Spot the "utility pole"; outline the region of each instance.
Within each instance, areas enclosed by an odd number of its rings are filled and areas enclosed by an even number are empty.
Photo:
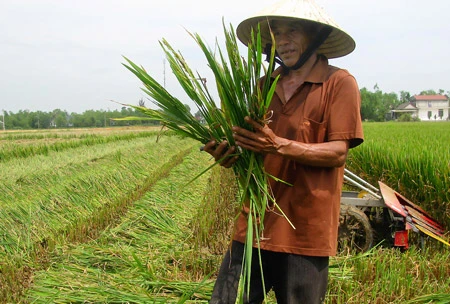
[[[2,123],[3,127],[3,131],[4,131],[6,130],[5,125],[5,110],[2,109],[2,121],[0,121]]]
[[[164,57],[163,62],[163,85],[165,89],[166,87],[166,60]]]

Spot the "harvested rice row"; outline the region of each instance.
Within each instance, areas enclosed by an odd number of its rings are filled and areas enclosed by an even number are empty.
[[[153,136],[157,135],[159,131],[153,130],[155,131],[132,133],[104,135],[93,134],[81,135],[74,138],[58,140],[48,141],[44,138],[37,141],[9,141],[1,145],[0,152],[0,161],[4,162],[18,158],[25,158],[37,155],[47,155],[53,151],[55,152],[85,146],[93,146],[110,142],[117,142],[126,140],[128,141],[137,138]]]
[[[33,285],[27,293],[28,299],[34,303],[45,303],[50,298],[52,303],[83,302],[91,303],[96,302],[171,303],[184,294],[193,293],[198,286],[197,294],[188,296],[206,299],[211,289],[211,284],[202,287],[189,276],[191,249],[186,240],[191,238],[192,232],[190,225],[204,194],[209,175],[202,175],[187,187],[186,183],[202,171],[208,163],[208,158],[194,149],[191,154],[185,157],[182,164],[174,168],[166,178],[158,180],[154,186],[140,199],[135,201],[117,225],[104,231],[98,239],[84,244],[56,247],[55,254],[51,259],[51,268],[36,274]]]
[[[158,179],[165,175],[168,169],[181,160],[184,151],[192,146],[193,142],[188,140],[167,141],[155,146],[154,139],[149,143],[142,143],[140,148],[136,147],[128,152],[124,148],[119,156],[107,157],[86,167],[78,164],[72,173],[56,177],[48,175],[49,183],[41,182],[30,185],[29,196],[0,208],[0,255],[3,259],[0,263],[0,299],[14,299],[20,292],[23,281],[27,281],[28,273],[31,268],[40,267],[39,263],[35,266],[36,261],[43,258],[55,245],[75,240],[80,241],[94,237],[102,229],[113,222],[115,218],[114,214],[123,212],[127,205],[140,196]]]
[[[90,218],[104,206],[112,204],[128,193],[133,193],[136,187],[143,184],[149,173],[153,172],[152,177],[157,177],[161,168],[160,163],[171,162],[171,156],[183,149],[183,144],[176,147],[172,142],[165,145],[156,145],[156,149],[160,147],[165,147],[160,152],[155,150],[150,158],[148,151],[155,145],[152,143],[139,149],[135,147],[132,151],[124,152],[121,157],[113,156],[93,164],[71,166],[73,170],[68,170],[64,173],[55,171],[54,175],[47,176],[35,183],[30,183],[13,188],[10,196],[11,200],[3,199],[3,205],[0,211],[0,240],[4,246],[2,251],[10,253],[26,249],[33,244],[43,242],[48,239],[53,239],[52,235],[57,235],[63,230],[79,222]],[[193,143],[186,140],[184,149],[188,148]]]

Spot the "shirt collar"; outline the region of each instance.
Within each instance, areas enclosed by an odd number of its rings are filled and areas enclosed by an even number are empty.
[[[306,76],[305,82],[316,83],[322,83],[326,81],[329,75],[328,66],[329,66],[328,61],[326,57],[322,55],[318,55],[317,59],[310,72],[307,77]],[[274,78],[281,74],[283,69],[280,65],[272,74],[273,79]],[[282,78],[283,76],[284,75],[279,76]]]

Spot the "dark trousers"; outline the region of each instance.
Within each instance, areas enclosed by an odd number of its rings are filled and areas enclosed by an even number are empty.
[[[325,297],[327,287],[329,258],[327,257],[314,257],[283,253],[261,250],[264,280],[266,292],[273,288],[278,304],[318,304],[323,302]],[[211,298],[210,304],[235,304],[237,295],[239,279],[240,278],[244,249],[244,244],[234,241],[225,256],[221,265]],[[260,271],[260,267],[258,251],[254,247],[252,257],[252,269],[250,283],[250,292],[244,294],[244,303],[252,304],[255,303],[262,303],[264,296],[263,286]]]

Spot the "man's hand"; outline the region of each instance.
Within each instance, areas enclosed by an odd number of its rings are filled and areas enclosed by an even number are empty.
[[[251,150],[251,151],[264,154],[271,153],[275,153],[279,145],[279,140],[280,140],[268,126],[269,125],[262,125],[247,116],[245,120],[253,127],[254,131],[250,131],[243,128],[234,126],[233,129],[234,133],[234,137],[237,145],[245,149]]]
[[[218,144],[214,140],[209,142],[203,147],[203,151],[204,151],[212,155],[216,162],[220,160],[220,165],[226,168],[230,168],[238,159],[239,155],[235,155],[237,150],[235,146],[229,147],[227,141],[223,141]]]
[[[250,131],[240,127],[233,127],[234,137],[237,146],[257,153],[270,154],[275,154],[280,156],[309,166],[330,167],[339,167],[344,165],[345,163],[349,147],[349,141],[345,140],[339,140],[320,143],[305,143],[286,139],[278,136],[266,125],[262,125],[246,116],[245,120],[253,127],[254,131]]]

